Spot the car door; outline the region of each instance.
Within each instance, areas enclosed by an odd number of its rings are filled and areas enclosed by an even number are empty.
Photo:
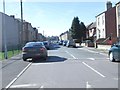
[[[118,44],[118,58],[120,61],[120,41]]]
[[[120,59],[120,43],[116,43],[113,48],[114,57],[116,60]]]

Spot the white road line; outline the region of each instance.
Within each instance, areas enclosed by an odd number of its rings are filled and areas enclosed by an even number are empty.
[[[86,58],[94,61],[96,59],[92,58]]]
[[[85,49],[82,49],[90,52],[94,53],[98,54],[97,53],[102,55],[107,56],[107,54],[100,52],[95,51],[83,48]],[[78,49],[80,49],[79,47]]]
[[[82,62],[83,64],[92,70],[98,74],[103,77],[107,77],[105,76],[93,68],[89,66],[89,65],[84,62]]]
[[[43,65],[53,65],[55,63],[33,63],[32,66],[36,66]]]
[[[67,53],[72,57],[75,59],[78,59],[76,57],[67,51],[64,51]]]
[[[27,70],[32,63],[29,63],[17,76],[17,77],[12,80],[5,88],[9,88],[21,75]]]
[[[21,85],[13,85],[9,88],[22,88],[20,87],[24,88],[22,87],[28,87],[32,86],[33,87],[38,85],[35,84],[25,84]]]
[[[86,84],[86,88],[92,88],[92,87],[87,81]]]
[[[106,56],[108,55],[104,53],[102,53],[100,52],[99,54]]]
[[[98,53],[98,52],[87,49],[83,48],[85,49],[82,49],[93,53]],[[78,49],[80,49],[79,47]]]
[[[40,88],[44,88],[43,84]]]

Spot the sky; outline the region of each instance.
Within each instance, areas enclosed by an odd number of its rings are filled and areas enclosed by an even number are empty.
[[[80,22],[84,22],[85,25],[87,25],[91,23],[92,22],[96,21],[96,20],[95,16],[101,13],[106,10],[106,1],[102,2],[93,2],[95,1],[87,2],[88,1],[82,2],[81,1],[79,2],[76,1],[72,2],[68,1],[64,2],[55,2],[54,0],[50,2],[47,2],[47,0],[44,0],[44,2],[40,2],[37,0],[32,1],[34,0],[28,2],[27,0],[23,0],[23,16],[24,20],[32,24],[32,26],[37,28],[39,33],[41,33],[47,36],[58,36],[62,33],[66,31],[71,27],[72,21],[74,17],[78,16]],[[6,0],[5,7],[5,13],[8,15],[15,15],[16,18],[20,18],[20,3],[16,0],[11,1],[9,0],[9,2],[7,1]],[[0,2],[0,12],[3,12],[3,5],[1,1]],[[116,2],[112,2],[114,6],[117,1]]]

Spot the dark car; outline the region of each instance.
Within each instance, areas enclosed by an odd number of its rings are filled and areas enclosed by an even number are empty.
[[[120,40],[119,42],[111,46],[110,50],[109,51],[109,60],[113,62],[116,61],[120,61]]]
[[[67,46],[66,45],[68,41],[66,40],[63,41],[63,46]]]
[[[59,43],[57,44],[62,45],[63,44],[63,40],[61,40],[57,42]]]
[[[44,44],[47,50],[48,49],[49,50],[50,49],[50,45],[49,41],[43,41]]]
[[[25,61],[29,58],[33,58],[31,59],[36,58],[44,58],[42,59],[46,60],[48,55],[47,50],[44,45],[43,42],[30,42],[26,44],[22,49],[23,60]]]

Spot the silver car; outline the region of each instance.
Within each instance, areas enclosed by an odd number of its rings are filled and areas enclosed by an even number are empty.
[[[25,61],[29,58],[33,58],[31,59],[36,58],[44,58],[42,59],[46,60],[48,55],[47,50],[44,45],[43,42],[30,42],[26,44],[22,49],[23,60]]]
[[[75,41],[71,40],[68,40],[66,46],[68,47],[73,46],[71,47],[76,47],[76,45]]]

